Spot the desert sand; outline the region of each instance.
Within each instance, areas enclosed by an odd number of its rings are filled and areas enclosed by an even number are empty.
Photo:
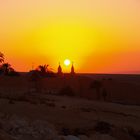
[[[0,139],[5,140],[23,140],[27,139],[34,140],[51,140],[55,139],[62,140],[140,140],[140,109],[139,102],[140,100],[139,95],[140,91],[139,84],[139,80],[135,83],[134,81],[128,80],[120,76],[122,78],[115,78],[110,76],[105,77],[101,77],[97,76],[92,79],[91,77],[74,77],[56,78],[44,79],[38,82],[37,87],[38,92],[36,92],[32,83],[27,77],[22,76],[20,77],[1,77],[0,84],[0,91],[1,95],[0,102]],[[106,88],[109,94],[105,102],[101,97],[100,100],[96,100],[96,92],[90,89],[90,86],[89,86],[93,79],[98,79],[102,80],[103,84]],[[71,86],[74,92],[75,96],[59,95],[58,91],[65,86]],[[133,91],[133,94],[130,93]]]

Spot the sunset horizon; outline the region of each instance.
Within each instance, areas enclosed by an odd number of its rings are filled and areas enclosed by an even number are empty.
[[[0,0],[0,140],[140,140],[140,0]]]
[[[140,73],[140,33],[140,1],[126,0],[123,1],[119,0],[99,0],[98,2],[90,0],[73,0],[69,1],[59,0],[44,0],[40,1],[34,0],[27,0],[20,2],[17,0],[10,1],[11,0],[0,1],[0,46],[0,50],[5,56],[5,62],[9,63],[18,71],[28,72],[34,65],[34,69],[39,65],[47,64],[56,71],[59,63],[60,62],[65,72],[69,71],[70,66],[63,65],[66,58],[73,62],[77,73],[131,73],[133,74]]]

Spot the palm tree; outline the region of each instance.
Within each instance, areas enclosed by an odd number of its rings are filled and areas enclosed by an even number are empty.
[[[42,77],[43,76],[47,76],[46,75],[48,71],[48,66],[50,65],[45,65],[47,64],[43,65],[39,65],[37,69],[40,73]]]
[[[0,63],[4,62],[4,54],[0,52]]]
[[[9,63],[3,63],[5,64],[1,64],[3,65],[1,66],[3,71],[6,76],[7,74],[8,76],[9,72],[14,71],[14,70]]]
[[[48,69],[48,66],[50,65],[45,65],[47,64],[43,65],[39,65],[38,67],[38,70],[42,73],[47,73]]]
[[[40,74],[41,76],[46,77],[54,77],[55,75],[52,68],[49,68],[49,65],[45,65],[47,64],[43,65],[39,65],[37,69],[37,70]]]

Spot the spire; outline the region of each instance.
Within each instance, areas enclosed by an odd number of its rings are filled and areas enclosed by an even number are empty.
[[[73,63],[72,61],[71,73],[72,75],[76,73],[75,72]]]
[[[59,61],[58,72],[57,72],[60,76],[62,73],[62,68],[60,64],[60,63]]]

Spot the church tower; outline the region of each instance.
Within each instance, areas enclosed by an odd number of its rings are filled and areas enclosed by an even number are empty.
[[[75,73],[74,66],[72,62],[71,73],[73,76]]]
[[[57,74],[60,75],[62,75],[62,68],[59,62],[58,70]]]

